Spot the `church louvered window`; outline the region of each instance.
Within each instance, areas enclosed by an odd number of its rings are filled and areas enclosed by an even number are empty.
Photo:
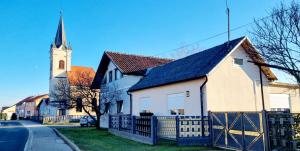
[[[64,69],[65,67],[65,62],[62,60],[60,60],[59,63],[59,69]]]

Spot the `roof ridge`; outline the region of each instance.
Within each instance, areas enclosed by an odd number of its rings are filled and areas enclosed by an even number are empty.
[[[139,57],[143,57],[155,59],[159,59],[170,60],[174,60],[176,59],[168,58],[159,57],[151,56],[141,55],[128,53],[115,51],[110,50],[106,50],[103,52],[108,53],[113,53],[123,55],[127,55]]]

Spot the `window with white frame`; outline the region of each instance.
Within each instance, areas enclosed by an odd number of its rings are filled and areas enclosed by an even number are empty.
[[[241,58],[234,58],[234,62],[233,60],[234,64],[235,65],[236,65],[240,66],[244,64],[244,60]]]
[[[289,112],[290,110],[290,96],[287,94],[270,94],[269,98],[270,104],[270,110],[273,111]]]
[[[139,107],[140,105],[139,109],[140,107],[140,112],[142,113],[146,113],[147,111],[147,113],[151,112],[150,108],[151,102],[150,101],[150,97],[142,97],[144,98],[140,98]]]
[[[185,102],[184,101],[185,97],[184,93],[179,93],[175,94],[172,94],[168,95],[168,111],[170,115],[184,115],[185,113],[184,106]]]

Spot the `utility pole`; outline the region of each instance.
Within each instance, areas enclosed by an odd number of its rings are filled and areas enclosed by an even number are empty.
[[[227,20],[227,24],[228,28],[227,26],[228,34],[228,44],[229,46],[230,36],[230,12],[228,4],[228,0],[226,0],[226,6]]]

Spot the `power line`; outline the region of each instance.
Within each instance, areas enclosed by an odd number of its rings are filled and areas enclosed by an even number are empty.
[[[225,34],[228,34],[228,31],[224,31],[224,32],[216,34],[206,38],[193,42],[189,44],[186,44],[177,48],[162,52],[154,55],[154,56],[158,56],[164,54],[182,49],[182,48],[186,48],[186,47],[194,45],[199,43],[202,42],[218,37]],[[230,32],[235,31],[248,26],[256,22],[254,21],[250,22],[249,22],[245,24],[238,26],[229,30]],[[261,18],[255,21],[258,22],[259,22],[269,18],[270,17],[271,17],[276,14],[272,14]],[[284,12],[292,9],[290,8],[283,11]]]

